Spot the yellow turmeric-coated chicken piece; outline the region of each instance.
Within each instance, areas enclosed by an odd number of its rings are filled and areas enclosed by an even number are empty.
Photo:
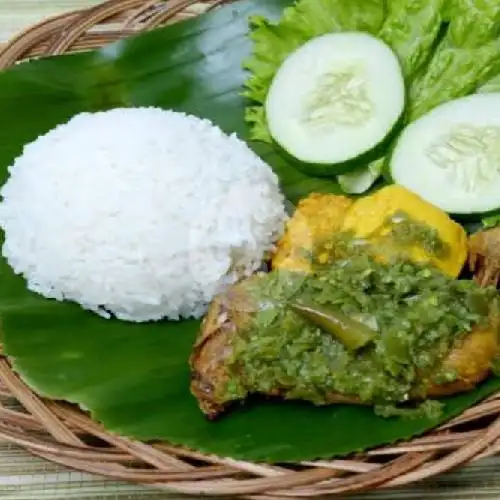
[[[339,231],[348,208],[353,204],[353,200],[343,196],[327,194],[314,193],[300,201],[292,218],[288,221],[285,233],[278,243],[277,248],[272,260],[272,267],[305,272],[310,271],[310,260],[307,256],[307,252],[311,252],[315,244],[329,238],[333,234]]]
[[[314,193],[300,202],[293,217],[289,220],[285,233],[277,245],[277,250],[272,260],[272,267],[298,271],[309,272],[311,268],[311,257],[307,254],[314,248],[322,248],[322,252],[329,251],[322,244],[337,233],[346,232],[353,233],[355,237],[370,243],[376,249],[379,245],[381,257],[387,257],[388,252],[395,253],[416,262],[431,263],[450,276],[457,277],[464,265],[467,255],[467,237],[464,229],[456,223],[443,211],[401,186],[391,185],[380,190],[372,195],[354,200],[344,196]],[[315,255],[316,262],[328,262],[328,255]]]
[[[401,186],[391,185],[380,190],[373,195],[358,199],[350,208],[343,220],[340,231],[352,231],[357,238],[365,239],[374,245],[380,244],[382,253],[385,246],[391,246],[391,238],[396,249],[404,250],[406,257],[415,262],[431,263],[450,276],[457,277],[464,266],[467,256],[467,236],[463,227],[456,223],[443,211]],[[414,241],[408,237],[413,230]],[[405,225],[411,229],[405,233]]]

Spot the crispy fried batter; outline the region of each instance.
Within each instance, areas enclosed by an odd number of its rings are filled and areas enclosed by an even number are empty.
[[[306,272],[310,272],[310,259],[304,254],[312,250],[316,243],[321,242],[340,230],[344,217],[349,207],[353,204],[352,200],[344,196],[315,193],[300,201],[292,218],[288,221],[285,234],[277,244],[277,250],[272,260],[272,267]]]
[[[486,286],[490,285],[497,286],[500,281],[500,227],[495,228],[478,232],[469,237],[468,245],[469,253],[468,262],[470,270],[474,273],[474,278],[480,286]]]
[[[447,384],[431,384],[426,392],[429,397],[440,397],[468,391],[472,389],[479,383],[489,376],[492,362],[499,352],[499,341],[498,334],[493,327],[487,328],[475,327],[463,341],[452,350],[443,363],[443,367],[453,370],[457,373],[457,378],[454,382]]]
[[[211,305],[208,312],[203,321],[201,331],[195,344],[189,361],[192,370],[191,391],[198,401],[201,409],[210,419],[215,418],[228,406],[218,398],[218,387],[225,386],[228,381],[228,375],[225,360],[231,356],[231,337],[236,334],[238,328],[244,328],[250,318],[250,314],[256,309],[245,290],[244,286],[252,277],[235,285],[214,300]]]

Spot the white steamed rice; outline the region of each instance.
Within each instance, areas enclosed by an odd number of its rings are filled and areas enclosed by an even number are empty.
[[[277,177],[268,166],[234,135],[228,136],[208,121],[193,116],[152,108],[131,108],[79,115],[26,146],[22,154],[9,169],[10,177],[1,190],[0,225],[6,234],[2,251],[14,272],[25,276],[29,289],[49,298],[74,301],[106,317],[114,315],[120,319],[139,322],[164,318],[197,317],[204,313],[209,302],[224,286],[257,269],[283,228],[285,217],[284,200],[279,190]]]

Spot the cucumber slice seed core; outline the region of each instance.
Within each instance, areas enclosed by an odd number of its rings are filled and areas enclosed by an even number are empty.
[[[443,135],[428,148],[426,152],[429,159],[438,167],[444,170],[449,181],[451,183],[467,192],[471,192],[486,186],[491,182],[500,180],[500,126],[476,126],[461,124],[455,127],[448,133]]]
[[[348,66],[344,69],[330,72],[321,76],[313,92],[309,95],[310,99],[305,106],[305,122],[315,126],[331,128],[337,125],[348,126],[360,126],[373,115],[374,105],[369,95],[366,72],[361,63]]]

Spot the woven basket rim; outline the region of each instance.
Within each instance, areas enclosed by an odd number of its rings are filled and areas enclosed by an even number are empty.
[[[500,392],[472,408],[434,431],[409,441],[376,449],[341,460],[325,460],[287,465],[271,465],[241,461],[208,455],[162,443],[151,445],[111,434],[81,411],[66,403],[43,400],[30,390],[13,371],[7,360],[0,356],[0,438],[24,448],[34,455],[70,468],[122,481],[127,481],[182,494],[241,497],[266,500],[284,498],[322,497],[406,485],[431,477],[459,466],[500,452]],[[168,1],[134,0],[110,0],[97,6],[52,17],[22,32],[0,50],[0,70],[30,58],[93,49],[125,37],[194,16],[231,0],[172,0]],[[1,404],[1,399],[17,401],[19,409],[9,409]]]

